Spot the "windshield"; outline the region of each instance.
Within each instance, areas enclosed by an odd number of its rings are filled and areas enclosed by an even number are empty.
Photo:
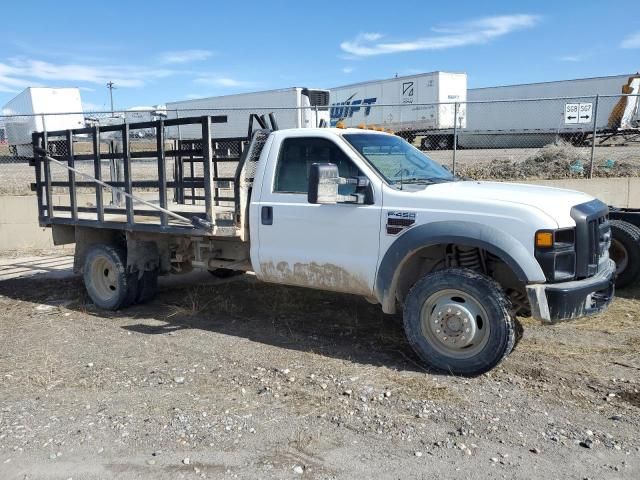
[[[399,137],[391,135],[356,133],[358,134],[344,134],[343,136],[390,184],[399,185],[414,183],[433,183],[445,181],[454,181],[455,177],[450,172],[423,153]]]

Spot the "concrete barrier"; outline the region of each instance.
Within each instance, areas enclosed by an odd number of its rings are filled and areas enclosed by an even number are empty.
[[[575,190],[584,192],[600,199],[609,205],[620,207],[640,208],[640,178],[636,177],[625,177],[623,178],[604,178],[582,179],[540,180],[525,180],[520,183],[533,184]]]
[[[0,251],[17,250],[45,250],[54,247],[50,229],[40,227],[38,223],[37,198],[34,194],[23,196],[0,196]],[[88,204],[95,201],[95,196],[87,194],[88,195],[78,195],[77,200],[79,205]],[[68,195],[53,195],[53,205],[63,205],[68,204]]]
[[[51,233],[49,229],[39,227],[38,220],[36,197],[32,196],[0,196],[0,250],[17,250],[48,249],[52,247]]]
[[[38,226],[36,196],[0,196],[0,250],[6,251],[11,250],[47,249],[53,246],[50,230]],[[633,207],[640,208],[640,177],[624,178],[567,179],[557,180],[538,180],[522,181],[520,183],[535,184],[581,191],[599,198],[608,204],[619,207]],[[95,201],[93,195],[78,195],[78,204],[89,203]],[[67,196],[54,195],[54,204],[62,204],[69,201]]]

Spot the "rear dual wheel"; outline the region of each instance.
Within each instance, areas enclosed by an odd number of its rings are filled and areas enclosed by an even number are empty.
[[[143,272],[141,276],[136,272],[127,272],[126,253],[124,249],[111,245],[97,244],[90,247],[86,255],[83,273],[84,282],[87,292],[97,307],[107,310],[116,310],[147,301],[154,296],[157,289],[157,280],[158,274],[157,270]]]

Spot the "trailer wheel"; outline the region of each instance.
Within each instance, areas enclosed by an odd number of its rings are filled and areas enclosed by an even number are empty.
[[[615,261],[616,265],[616,288],[622,288],[628,286],[638,279],[640,272],[640,229],[633,224],[620,220],[610,220],[612,239],[611,246],[609,252],[611,259]]]
[[[421,150],[433,150],[434,148],[434,139],[430,136],[424,136],[421,140],[421,144],[420,146]]]
[[[138,283],[135,274],[126,272],[126,254],[124,250],[110,245],[96,244],[89,248],[86,257],[83,272],[85,286],[90,297],[98,308],[109,310],[117,310],[133,303],[137,297],[138,289]]]
[[[404,327],[409,342],[422,361],[433,369],[461,375],[478,375],[495,367],[513,348],[516,336],[515,320],[510,313],[510,302],[498,284],[492,279],[474,271],[465,269],[451,268],[429,274],[421,278],[412,288],[406,298],[404,312]]]
[[[448,135],[439,135],[437,139],[437,149],[440,150],[447,150],[452,148],[453,144],[453,138]]]

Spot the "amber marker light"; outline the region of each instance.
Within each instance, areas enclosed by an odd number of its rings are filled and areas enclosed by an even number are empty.
[[[553,233],[546,231],[537,231],[535,237],[535,243],[536,247],[543,248],[549,248],[553,247]]]

